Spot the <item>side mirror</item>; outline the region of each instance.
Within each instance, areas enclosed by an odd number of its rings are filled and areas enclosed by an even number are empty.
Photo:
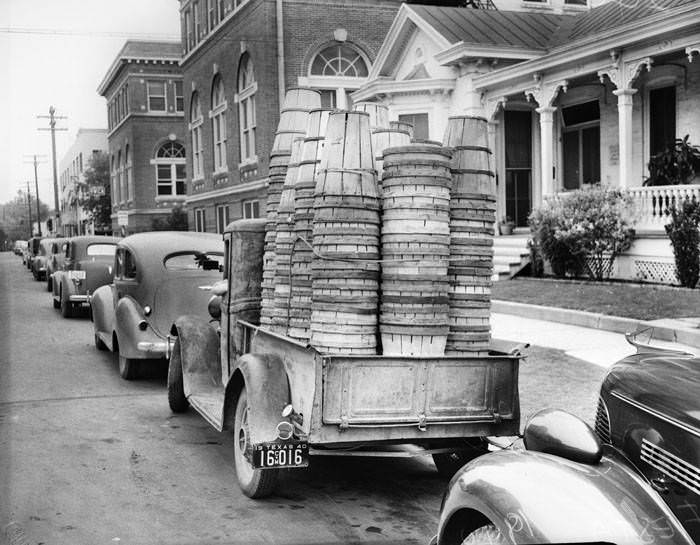
[[[587,464],[595,464],[599,462],[602,456],[602,447],[596,435],[588,425],[577,417],[567,412],[556,409],[544,409],[533,415],[528,421],[524,430],[524,442],[527,449],[533,451],[537,451],[562,457],[572,461]]]

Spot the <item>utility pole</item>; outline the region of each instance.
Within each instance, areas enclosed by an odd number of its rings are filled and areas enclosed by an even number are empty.
[[[50,106],[48,116],[37,116],[38,119],[49,119],[49,128],[40,128],[37,130],[47,130],[51,132],[52,150],[53,176],[55,215],[55,228],[58,232],[60,217],[59,205],[58,186],[57,161],[56,156],[55,131],[67,131],[67,128],[56,128],[56,119],[68,119],[64,116],[56,116],[54,107]]]
[[[35,187],[37,203],[36,202],[37,210],[38,235],[42,236],[40,221],[40,204],[39,200],[38,177],[38,164],[46,162],[38,159],[46,157],[34,154],[35,155],[27,157],[32,157],[31,161],[25,161],[25,163],[33,164],[34,168],[34,173]]]
[[[31,238],[33,235],[32,225],[31,204],[31,200],[30,181],[27,181],[27,199],[29,218],[29,237]]]

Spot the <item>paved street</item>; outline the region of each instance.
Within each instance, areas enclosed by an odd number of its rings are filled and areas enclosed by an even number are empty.
[[[155,370],[150,376],[130,383],[120,379],[112,355],[94,349],[91,324],[87,317],[65,320],[52,307],[44,283],[35,282],[16,256],[4,252],[0,256],[0,426],[0,531],[10,521],[17,521],[31,543],[64,544],[101,543],[288,543],[426,543],[436,528],[440,498],[446,482],[438,476],[431,461],[423,458],[404,460],[312,459],[312,468],[287,476],[279,494],[266,501],[250,501],[239,492],[233,471],[231,438],[216,432],[194,412],[173,416],[166,402],[164,369]],[[549,349],[535,349],[521,372],[521,392],[524,415],[544,405],[569,406],[586,417],[591,413],[603,369]],[[550,366],[560,367],[553,382]]]

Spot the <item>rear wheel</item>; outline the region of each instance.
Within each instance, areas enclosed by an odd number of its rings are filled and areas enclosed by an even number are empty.
[[[48,292],[52,292],[53,290],[53,282],[52,277],[47,275],[47,290]]]
[[[510,543],[503,534],[493,525],[485,525],[473,531],[462,541],[462,545],[504,545]]]
[[[119,373],[122,378],[126,380],[131,380],[135,379],[138,373],[139,360],[125,357],[119,353]]]
[[[237,400],[234,423],[234,458],[236,474],[240,488],[245,495],[253,499],[267,497],[275,490],[279,477],[280,469],[254,469],[251,462],[245,457],[244,453],[252,450],[249,425],[249,409],[246,390],[244,386]]]
[[[176,338],[170,359],[168,368],[167,387],[169,405],[172,411],[176,413],[184,413],[188,408],[189,404],[185,396],[184,387],[182,364],[179,342],[179,338]]]
[[[107,350],[107,346],[106,345],[99,336],[98,333],[94,333],[94,340],[95,346],[97,350],[103,351]]]
[[[443,477],[451,478],[460,468],[473,459],[488,452],[487,442],[481,438],[469,438],[467,442],[466,448],[462,450],[457,450],[453,452],[441,453],[437,453],[432,455],[433,460],[438,471]]]
[[[61,293],[60,300],[60,307],[61,313],[64,318],[69,318],[73,317],[73,308],[72,303],[68,300],[67,296],[65,297]]]

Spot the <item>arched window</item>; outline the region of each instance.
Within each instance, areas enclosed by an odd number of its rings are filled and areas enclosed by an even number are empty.
[[[218,75],[213,82],[212,91],[212,108],[210,115],[212,122],[214,161],[214,172],[225,171],[227,166],[226,155],[226,133],[225,114],[227,106],[222,78]]]
[[[125,148],[124,161],[124,183],[126,190],[126,200],[129,201],[134,199],[134,190],[133,179],[131,170],[132,166],[131,161],[131,157],[129,145],[127,144]]]
[[[120,201],[119,188],[116,177],[117,171],[116,157],[113,154],[111,157],[111,190],[112,202],[114,206],[118,205]]]
[[[243,55],[239,66],[238,79],[237,98],[239,106],[240,148],[241,163],[253,162],[257,159],[256,154],[256,141],[255,137],[256,127],[255,94],[257,90],[253,65],[252,61],[248,55]]]
[[[169,141],[158,148],[154,162],[156,167],[157,191],[157,196],[166,196],[185,195],[185,149],[183,145],[175,141]]]
[[[365,82],[369,72],[369,63],[367,58],[358,48],[347,42],[336,42],[323,47],[313,58],[309,66],[308,76],[299,83],[319,89],[322,95],[322,103],[323,107],[342,108],[347,108],[351,106],[348,94],[356,90]]]
[[[203,119],[200,100],[197,93],[193,93],[191,101],[190,119],[191,144],[193,163],[193,179],[201,179],[203,176],[203,156],[201,128],[203,123]]]
[[[120,202],[124,202],[126,199],[126,189],[125,191],[123,172],[124,169],[122,161],[122,153],[119,149],[117,156],[116,166],[117,170],[117,179],[116,184],[119,188]]]

